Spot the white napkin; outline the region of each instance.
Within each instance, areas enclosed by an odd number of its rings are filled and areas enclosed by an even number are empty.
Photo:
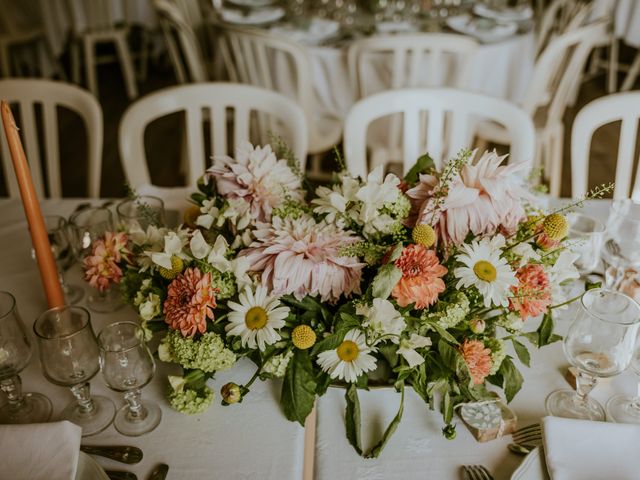
[[[68,421],[50,423],[18,425],[0,425],[0,477],[15,480],[75,480],[81,437],[81,428]]]
[[[544,448],[548,472],[553,480],[601,480],[606,479],[627,480],[637,480],[640,476],[640,456],[636,451],[640,441],[640,426],[636,425],[599,422],[552,417],[546,417],[542,419]]]

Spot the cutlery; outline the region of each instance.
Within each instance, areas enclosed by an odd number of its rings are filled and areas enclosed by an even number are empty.
[[[537,446],[541,444],[542,438],[542,430],[540,424],[536,423],[521,428],[517,430],[512,433],[512,438],[514,443],[524,445],[532,445]]]
[[[536,445],[527,444],[511,443],[507,445],[507,448],[513,453],[521,455],[526,455],[530,453],[535,447],[536,449]]]
[[[126,464],[134,464],[139,463],[143,457],[143,451],[137,447],[129,446],[93,446],[81,445],[80,450],[88,454],[100,456],[114,460]]]
[[[105,470],[106,475],[112,480],[137,480],[137,476],[134,473],[125,471],[121,471]]]
[[[462,468],[465,475],[465,480],[494,480],[494,478],[488,470],[487,468],[481,465],[464,465]]]
[[[169,468],[170,467],[166,464],[160,464],[152,471],[149,477],[149,480],[163,480],[166,478]]]

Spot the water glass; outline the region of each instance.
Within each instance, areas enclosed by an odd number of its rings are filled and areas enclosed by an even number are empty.
[[[570,390],[558,390],[551,393],[546,400],[546,409],[550,415],[562,417],[601,421],[605,421],[605,411],[599,403],[588,396],[596,383],[596,377],[610,377],[619,374],[629,366],[634,353],[635,342],[640,320],[640,305],[627,296],[619,292],[602,289],[592,289],[583,294],[576,316],[569,328],[563,342],[565,356],[578,371],[576,391]]]
[[[627,269],[632,269],[640,272],[640,202],[629,199],[613,201],[606,230],[604,245],[602,249],[602,257],[605,268],[605,283],[608,288],[618,289]]]
[[[134,322],[118,322],[107,326],[100,332],[98,339],[100,350],[100,363],[103,376],[108,386],[115,391],[123,393],[127,404],[118,411],[114,421],[114,425],[117,431],[124,435],[131,436],[138,436],[154,430],[161,421],[161,411],[156,403],[141,399],[141,389],[151,381],[155,372],[155,362],[144,340],[144,331]]]
[[[637,386],[636,395],[632,396],[622,395],[615,395],[607,402],[606,406],[607,418],[611,421],[619,423],[629,423],[640,424],[640,339],[636,340],[636,348],[631,362],[630,367],[636,375]]]
[[[165,225],[165,216],[164,203],[162,199],[152,196],[142,195],[132,198],[126,199],[118,204],[116,208],[119,222],[121,227],[127,230],[133,227],[138,226],[144,230],[150,225],[161,227]]]
[[[105,397],[91,396],[89,382],[99,372],[99,348],[90,321],[90,314],[86,309],[76,306],[62,306],[47,310],[36,319],[33,328],[38,341],[42,369],[46,379],[54,384],[70,388],[76,400],[66,407],[62,413],[62,418],[82,426],[82,436],[95,434],[107,428],[114,419],[115,407],[112,401]]]
[[[599,262],[602,245],[604,240],[605,230],[605,225],[596,218],[580,213],[572,213],[567,216],[569,224],[568,239],[571,250],[580,255],[574,264],[582,276],[588,275],[595,270]]]
[[[19,374],[29,363],[32,353],[31,345],[22,321],[18,313],[15,298],[8,292],[0,291],[0,390],[6,395],[7,401],[0,409],[0,423],[6,424],[39,423],[47,422],[51,416],[52,406],[50,400],[44,395],[37,393],[23,393],[21,387],[21,380]]]

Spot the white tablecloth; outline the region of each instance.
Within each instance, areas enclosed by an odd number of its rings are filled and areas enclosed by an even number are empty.
[[[298,424],[287,421],[279,407],[280,383],[257,381],[242,404],[225,407],[220,405],[219,388],[228,381],[245,383],[255,370],[247,360],[230,371],[221,373],[210,384],[216,395],[214,403],[206,413],[196,416],[185,415],[172,410],[165,399],[164,393],[168,385],[166,375],[171,372],[178,374],[176,369],[159,361],[155,378],[143,391],[143,398],[153,399],[162,407],[162,421],[156,430],[142,437],[124,437],[111,426],[100,434],[83,439],[83,443],[100,445],[119,444],[136,445],[144,451],[144,457],[141,463],[131,466],[96,457],[101,464],[111,469],[129,470],[137,474],[140,479],[146,479],[153,467],[162,461],[170,466],[169,478],[198,480],[207,479],[301,479],[303,466],[304,430]],[[46,309],[46,302],[41,286],[36,263],[30,256],[31,245],[20,200],[0,200],[0,290],[10,291],[16,298],[19,311],[30,335],[35,318]],[[36,346],[34,341],[34,354],[29,366],[22,373],[23,391],[38,391],[48,396],[53,404],[55,417],[73,399],[69,389],[53,385],[45,380],[41,373]],[[92,314],[92,325],[97,334],[105,324],[117,321],[137,319],[134,310],[128,306],[112,314]],[[48,200],[43,203],[44,213],[69,215],[78,201],[58,201]],[[91,382],[92,392],[110,397],[118,407],[124,404],[122,396],[107,389],[99,373]],[[80,285],[79,271],[77,267],[68,274],[69,280]]]

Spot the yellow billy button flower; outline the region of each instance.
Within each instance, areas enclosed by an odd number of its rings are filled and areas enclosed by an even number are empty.
[[[185,225],[191,228],[196,228],[196,224],[197,218],[201,215],[200,207],[196,205],[192,205],[187,208],[184,214],[183,220]]]
[[[258,306],[254,306],[247,311],[245,315],[245,323],[247,328],[251,330],[259,330],[265,327],[267,323],[268,319],[267,312],[263,308]]]
[[[184,261],[179,257],[174,254],[171,258],[171,263],[172,265],[171,269],[163,268],[165,267],[160,267],[158,271],[160,275],[164,278],[168,280],[174,279],[177,275],[181,273],[184,267]]]
[[[301,350],[305,350],[312,347],[316,342],[316,334],[310,326],[306,325],[297,325],[293,330],[291,334],[291,338],[294,346]]]
[[[423,245],[429,248],[435,244],[436,236],[434,229],[430,225],[426,224],[419,224],[421,225],[416,225],[412,231],[412,238],[415,243]]]
[[[353,361],[357,358],[359,354],[359,350],[358,345],[353,341],[349,340],[345,340],[337,347],[337,354],[340,360],[345,362],[349,362]]]
[[[484,260],[481,260],[474,264],[473,270],[476,276],[481,280],[488,282],[493,282],[497,276],[497,272],[495,267],[489,262]]]
[[[554,213],[547,216],[543,223],[543,230],[546,235],[553,240],[559,241],[563,239],[567,236],[568,232],[568,223],[566,219],[562,214],[558,213]]]

